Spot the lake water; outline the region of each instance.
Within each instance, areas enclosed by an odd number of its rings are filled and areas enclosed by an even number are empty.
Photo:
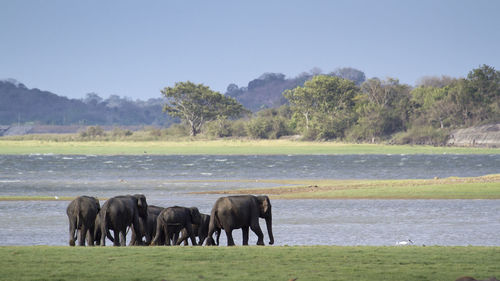
[[[147,197],[148,203],[161,206],[196,206],[204,213],[210,213],[211,207],[219,195],[192,195],[187,192],[207,190],[273,186],[258,181],[262,179],[385,179],[424,178],[459,176],[478,176],[487,174],[500,173],[500,155],[314,155],[270,156],[108,156],[44,155],[13,156],[0,155],[0,196],[24,195],[67,196],[89,195],[101,197],[109,197],[124,194],[144,193]],[[500,200],[273,200],[273,227],[276,245],[393,245],[398,241],[410,239],[418,245],[469,245],[500,246]],[[65,210],[69,201],[17,201],[13,202],[0,202],[0,245],[68,245],[68,224]],[[241,245],[241,231],[236,229],[233,233],[236,243]],[[250,243],[256,243],[256,236],[251,232]],[[263,219],[261,225],[268,241]],[[225,234],[220,241],[225,245]],[[251,180],[244,182],[235,182],[235,180]]]

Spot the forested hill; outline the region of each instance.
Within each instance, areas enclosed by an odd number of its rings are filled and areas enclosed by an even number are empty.
[[[151,125],[168,127],[174,120],[162,111],[165,102],[164,98],[151,99],[144,101],[138,100],[134,101],[114,95],[104,99],[94,93],[88,93],[84,99],[72,99],[35,88],[30,89],[23,84],[13,79],[0,80],[0,125],[24,124],[63,125]],[[239,87],[235,84],[230,84],[227,88],[226,95],[233,97],[246,108],[255,112],[262,109],[279,107],[287,102],[283,95],[283,91],[303,85],[305,81],[309,80],[314,76],[320,74],[320,70],[316,69],[309,72],[305,72],[293,78],[285,78],[285,74],[277,73],[266,73],[251,81],[244,87]],[[358,85],[365,81],[365,74],[361,71],[351,68],[340,68],[326,75],[336,76],[354,81]]]
[[[34,88],[30,89],[23,84],[12,79],[0,81],[0,125],[23,124],[32,123],[36,124],[63,125],[79,124],[84,125],[151,125],[162,126],[170,124],[172,120],[161,110],[165,100],[159,98],[146,101],[134,101],[114,95],[105,100],[92,92],[83,99],[71,99]]]
[[[234,98],[246,108],[254,112],[267,108],[273,108],[278,107],[286,103],[286,100],[282,94],[285,90],[294,88],[298,86],[303,86],[306,81],[311,79],[315,75],[321,74],[321,70],[314,69],[310,72],[306,72],[302,73],[296,77],[287,79],[284,74],[278,73],[265,73],[256,79],[250,81],[246,87],[240,87],[235,84],[231,84],[227,87],[226,94]],[[362,71],[350,67],[340,68],[325,75],[339,77],[353,81],[358,86],[362,84],[365,80],[365,75]]]

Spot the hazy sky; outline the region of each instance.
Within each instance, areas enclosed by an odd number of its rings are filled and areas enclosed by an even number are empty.
[[[30,88],[37,88],[72,98],[83,98],[87,92],[95,92],[104,97],[114,94],[135,99],[157,98],[161,96],[160,89],[187,80],[207,85],[214,90],[224,92],[228,84],[235,83],[241,87],[266,72],[279,72],[292,77],[316,67],[328,73],[339,67],[353,67],[365,72],[367,77],[394,77],[413,86],[421,76],[442,74],[462,78],[471,70],[485,63],[500,70],[500,1],[461,0],[437,1],[315,1],[271,1],[206,1],[136,1],[0,0],[0,79],[15,78]]]

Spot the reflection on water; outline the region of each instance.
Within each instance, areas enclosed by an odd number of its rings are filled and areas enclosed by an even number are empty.
[[[85,156],[51,155],[11,156],[0,155],[0,196],[15,195],[75,196],[84,194],[103,198],[123,194],[145,193],[150,204],[164,206],[196,206],[204,213],[209,213],[218,195],[191,195],[186,193],[193,191],[270,186],[257,181],[236,182],[230,180],[257,179],[324,178],[339,179],[378,179],[423,178],[458,176],[477,176],[500,172],[500,155],[336,155],[270,156]],[[498,237],[500,230],[500,200],[273,200],[274,236],[277,245],[393,245],[398,241],[411,239],[418,245],[500,245]],[[19,201],[15,202],[0,202],[0,245],[68,245],[68,224],[65,211],[69,201],[42,202],[36,201]],[[241,230],[235,230],[233,234],[237,244],[241,244]],[[250,243],[255,245],[257,237],[251,232]],[[261,226],[268,242],[265,224],[261,219]],[[224,246],[226,242],[224,233],[220,239]]]

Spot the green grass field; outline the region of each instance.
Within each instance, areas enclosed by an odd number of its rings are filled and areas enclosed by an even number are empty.
[[[306,280],[359,280],[452,281],[461,276],[467,275],[482,279],[493,276],[500,276],[500,247],[423,247],[419,246],[401,247],[344,247],[332,246],[256,247],[128,247],[124,248],[102,247],[59,247],[37,246],[35,247],[0,247],[0,280],[286,280],[295,278],[299,281]]]
[[[445,147],[385,145],[379,144],[351,144],[331,142],[306,142],[286,140],[228,140],[168,142],[158,141],[144,141],[132,142],[128,141],[112,142],[96,142],[92,141],[86,142],[63,142],[32,140],[23,140],[19,141],[0,139],[0,154],[31,154],[36,153],[45,154],[49,153],[58,154],[68,154],[75,155],[79,154],[106,155],[139,155],[144,154],[167,155],[172,154],[177,155],[182,154],[241,155],[311,154],[441,154],[445,153],[452,154],[500,154],[500,148]]]

